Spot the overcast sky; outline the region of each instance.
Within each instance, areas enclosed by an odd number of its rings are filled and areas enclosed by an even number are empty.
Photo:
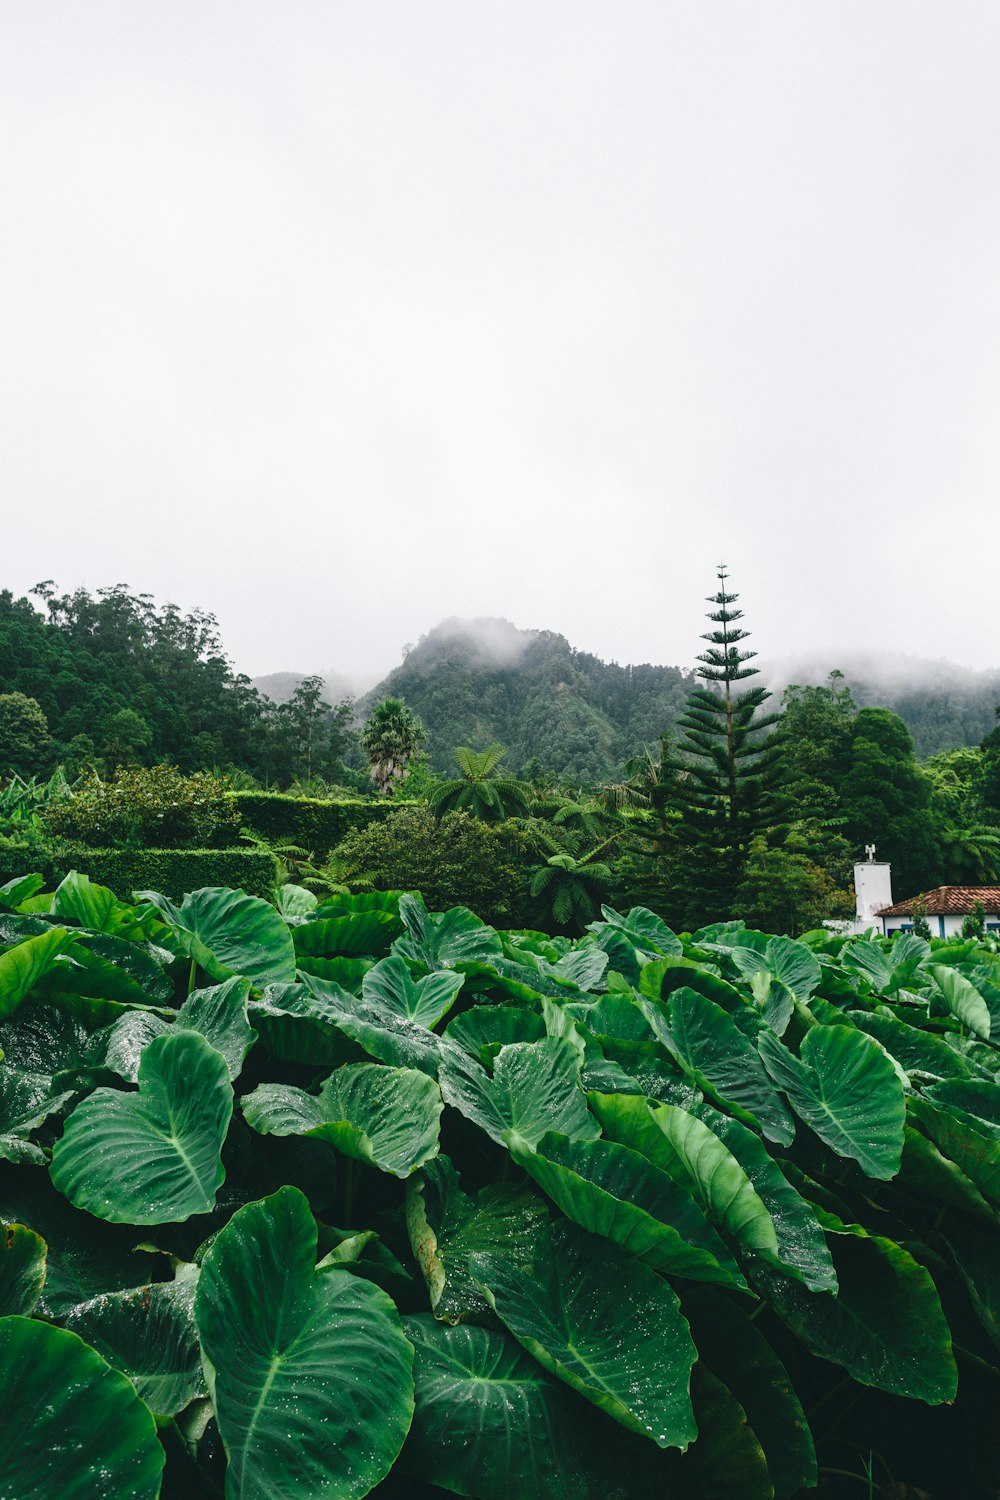
[[[502,615],[618,661],[692,662],[716,562],[727,559],[762,660],[813,650],[830,665],[862,646],[1000,666],[997,590],[1000,454],[1000,10],[994,0],[724,0],[477,0],[0,0],[0,479],[3,501],[1,585],[20,593],[47,577],[66,589],[118,583],[218,615],[228,652],[242,671],[384,670],[443,615]]]

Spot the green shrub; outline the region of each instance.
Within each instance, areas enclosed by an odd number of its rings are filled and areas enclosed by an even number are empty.
[[[440,910],[459,905],[470,905],[490,921],[520,926],[526,919],[528,872],[538,855],[526,831],[513,822],[490,826],[464,813],[448,814],[438,823],[425,804],[391,808],[390,816],[380,823],[349,833],[332,855],[347,882],[382,889],[420,890],[430,908]]]
[[[59,854],[51,850],[41,853],[36,847],[0,844],[0,885],[28,871],[42,873],[48,886],[58,884],[73,868],[112,890],[122,899],[129,900],[134,890],[153,889],[177,901],[188,891],[210,887],[232,887],[270,900],[278,878],[278,863],[268,852],[240,849],[212,850],[100,850],[77,846]]]
[[[352,831],[384,820],[400,808],[400,802],[356,799],[325,800],[271,793],[238,791],[230,794],[240,826],[247,826],[259,835],[271,840],[285,840],[308,850],[321,860]]]
[[[184,775],[174,767],[164,765],[120,770],[106,783],[93,774],[66,797],[57,800],[44,809],[44,821],[54,834],[99,850],[113,846],[126,848],[189,849],[223,848],[237,844],[240,822],[226,783],[208,772]]]

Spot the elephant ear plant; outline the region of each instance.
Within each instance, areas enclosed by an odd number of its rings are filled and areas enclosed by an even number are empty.
[[[1000,1462],[989,1419],[1000,1393],[1000,957],[992,940],[778,938],[734,922],[676,935],[652,911],[603,909],[582,939],[492,930],[464,906],[434,914],[408,893],[268,902],[226,889],[193,891],[178,905],[151,891],[128,902],[74,874],[48,894],[30,874],[6,887],[0,918],[0,1371],[2,1494],[32,1500],[203,1495],[242,1500],[463,1495],[479,1500],[749,1500],[866,1493],[996,1494]]]

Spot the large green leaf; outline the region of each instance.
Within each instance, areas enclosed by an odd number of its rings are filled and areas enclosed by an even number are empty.
[[[870,988],[878,995],[895,995],[902,987],[912,985],[918,969],[930,952],[929,945],[913,934],[901,934],[889,947],[883,947],[880,942],[860,938],[847,944],[842,950],[841,959],[843,966],[864,976]]]
[[[969,1118],[981,1132],[1000,1141],[1000,1087],[996,1083],[977,1080],[954,1079],[940,1082],[925,1090],[925,1097],[956,1111],[961,1118]]]
[[[634,1150],[687,1189],[710,1218],[747,1249],[778,1261],[778,1242],[771,1216],[742,1166],[719,1137],[702,1120],[675,1105],[663,1104],[652,1108],[643,1100],[629,1095],[590,1095],[590,1100],[607,1136]]]
[[[958,1221],[944,1229],[944,1237],[949,1248],[957,1271],[964,1281],[977,1315],[995,1347],[1000,1350],[1000,1258],[998,1254],[998,1231],[995,1222],[990,1233],[981,1226],[977,1227]]]
[[[295,979],[295,952],[290,929],[275,908],[262,898],[223,888],[206,888],[187,894],[179,908],[153,891],[138,893],[156,903],[170,929],[178,950],[192,958],[212,978],[220,982],[234,975],[247,976],[254,984],[289,983]]]
[[[501,1047],[518,1042],[535,1042],[547,1036],[544,1020],[538,1013],[523,1006],[485,1005],[476,1006],[457,1015],[449,1023],[445,1032],[446,1037],[484,1065],[490,1065]]]
[[[348,1156],[403,1179],[438,1153],[439,1121],[443,1106],[438,1085],[422,1071],[367,1064],[341,1067],[328,1078],[316,1096],[285,1084],[262,1084],[241,1102],[246,1121],[261,1134],[302,1135],[326,1142]]]
[[[49,1076],[20,1071],[18,1067],[2,1062],[0,1066],[0,1157],[17,1163],[42,1164],[46,1158],[42,1148],[30,1140],[31,1133],[73,1098],[72,1091],[56,1092]]]
[[[292,882],[284,882],[275,892],[275,906],[286,922],[292,924],[311,918],[314,914],[318,905],[318,898],[315,893]]]
[[[662,1495],[677,1496],[679,1500],[772,1500],[774,1490],[765,1453],[741,1403],[725,1383],[699,1361],[692,1372],[691,1393],[698,1430],[698,1439],[681,1459],[672,1454],[661,1456],[674,1462],[664,1464],[660,1483],[646,1492],[658,1499]]]
[[[14,910],[23,902],[29,900],[44,888],[45,878],[42,874],[34,873],[11,879],[0,886],[0,907],[9,910]]]
[[[0,1427],[0,1490],[13,1500],[150,1500],[158,1496],[165,1453],[158,1440],[154,1419],[127,1379],[73,1333],[25,1317],[0,1318],[0,1408],[6,1415]]]
[[[166,1034],[170,1029],[170,1024],[157,1013],[149,1010],[128,1010],[111,1025],[94,1034],[90,1061],[132,1083],[137,1082],[143,1051],[156,1037]]]
[[[612,1038],[629,1041],[654,1042],[653,1033],[636,1000],[634,992],[628,995],[607,993],[594,1001],[571,1003],[564,1007],[574,1020],[582,1024],[594,1035],[600,1038]],[[642,972],[647,973],[652,964]]]
[[[145,938],[145,933],[134,908],[121,901],[110,889],[91,880],[89,876],[72,870],[56,888],[52,898],[51,915],[58,920],[75,922],[81,927],[141,940]]]
[[[535,1238],[530,1272],[504,1254],[475,1254],[471,1262],[496,1313],[521,1344],[547,1369],[629,1429],[648,1435],[658,1446],[685,1449],[697,1434],[689,1393],[690,1372],[697,1354],[675,1292],[663,1278],[616,1246],[563,1220]]]
[[[416,1406],[412,1429],[400,1462],[407,1472],[436,1487],[479,1500],[612,1500],[602,1475],[595,1473],[595,1443],[586,1408],[564,1385],[550,1376],[505,1333],[468,1325],[446,1327],[427,1316],[404,1318],[404,1328],[415,1349],[414,1371]]]
[[[579,1083],[581,1058],[570,1043],[562,1038],[548,1037],[536,1043],[517,1043],[502,1048],[497,1055],[492,1076],[458,1048],[441,1059],[439,1079],[445,1102],[463,1113],[497,1142],[513,1141],[534,1146],[546,1131],[556,1131],[576,1139],[592,1139],[600,1133],[597,1124],[587,1111],[586,1100]]]
[[[601,906],[603,922],[590,924],[588,930],[600,938],[605,930],[624,937],[630,946],[644,956],[682,956],[682,946],[677,936],[662,920],[646,907],[638,906],[631,908],[627,914],[622,915],[609,906]]]
[[[856,1026],[875,1038],[898,1063],[911,1080],[958,1078],[969,1077],[971,1070],[962,1057],[941,1038],[888,1014],[851,1011],[849,1016]]]
[[[91,1063],[92,1035],[85,1025],[61,1006],[52,1002],[34,999],[22,1005],[15,1014],[0,1025],[0,1045],[6,1062],[20,1071],[51,1076],[60,1085],[64,1074],[75,1075],[87,1069]]]
[[[546,1222],[549,1214],[544,1202],[524,1185],[488,1184],[473,1199],[461,1190],[457,1173],[449,1159],[441,1155],[410,1180],[407,1187],[406,1218],[411,1247],[427,1286],[432,1310],[439,1319],[455,1322],[471,1315],[481,1316],[487,1312],[487,1303],[468,1265],[471,1254],[499,1249],[528,1266],[533,1237]]]
[[[941,965],[928,965],[927,970],[933,977],[950,1013],[974,1034],[989,1040],[992,1023],[989,1008],[984,998],[970,981],[955,969]]]
[[[777,1261],[785,1272],[800,1280],[813,1291],[836,1291],[837,1284],[831,1256],[813,1206],[803,1198],[787,1179],[758,1136],[740,1123],[722,1114],[706,1103],[691,1103],[683,1107],[706,1123],[725,1145],[740,1164],[770,1214],[777,1241]]]
[[[712,1371],[721,1371],[732,1394],[742,1407],[764,1453],[776,1500],[791,1500],[801,1489],[814,1487],[817,1482],[816,1453],[805,1413],[789,1378],[788,1372],[749,1316],[730,1299],[706,1288],[686,1288],[682,1297],[682,1309],[691,1326],[700,1357]]]
[[[454,967],[461,963],[489,962],[492,956],[502,956],[501,940],[494,929],[487,926],[467,908],[459,906],[439,915],[429,913],[421,900],[413,895],[402,895],[399,902],[399,913],[408,931],[393,943],[393,953],[407,960],[422,965],[429,970]]]
[[[244,1060],[256,1037],[247,1019],[247,1001],[250,991],[250,980],[237,976],[216,986],[192,991],[177,1014],[177,1026],[198,1032],[224,1057],[230,1080],[235,1080],[241,1072]]]
[[[206,1390],[193,1314],[195,1280],[187,1278],[103,1295],[72,1308],[63,1325],[80,1336],[112,1366],[127,1376],[147,1405],[160,1416],[173,1416]]]
[[[392,940],[402,932],[402,925],[396,914],[386,911],[370,910],[330,917],[315,918],[293,927],[292,933],[296,955],[318,957],[374,955],[387,953]]]
[[[6,1224],[0,1221],[0,1317],[11,1315],[30,1315],[38,1300],[46,1275],[46,1246],[44,1241],[35,1231],[19,1223]]]
[[[72,934],[72,940],[65,945],[57,963],[39,981],[37,995],[77,996],[129,1005],[145,1005],[173,995],[172,986],[159,968],[144,956],[138,946],[104,934]],[[137,979],[133,971],[139,968],[142,976]]]
[[[705,1093],[752,1125],[758,1126],[769,1139],[785,1146],[794,1138],[794,1125],[772,1084],[752,1043],[722,1008],[687,986],[674,991],[665,1004],[644,1002],[644,1012],[656,1036]]]
[[[71,940],[71,934],[63,927],[52,927],[24,939],[0,954],[0,1018],[11,1014],[22,1002],[42,976],[52,969]]]
[[[220,1432],[230,1460],[226,1494],[236,1500],[360,1500],[384,1477],[399,1453],[413,1414],[412,1351],[391,1300],[373,1284],[336,1266],[317,1270],[317,1229],[303,1194],[287,1186],[268,1199],[241,1208],[216,1237],[202,1264],[195,1307],[206,1372]]]
[[[612,1141],[573,1141],[554,1132],[543,1136],[534,1150],[513,1143],[512,1156],[565,1214],[584,1229],[609,1238],[658,1271],[745,1289],[747,1284],[723,1241],[710,1225],[689,1191],[638,1153]]]
[[[247,1021],[247,999],[250,989],[249,981],[237,976],[216,986],[193,991],[178,1011],[175,1025],[171,1026],[159,1013],[148,1010],[128,1010],[111,1026],[96,1034],[92,1040],[91,1063],[99,1063],[130,1082],[137,1082],[143,1051],[155,1037],[173,1030],[185,1029],[198,1032],[224,1057],[231,1081],[240,1075],[244,1059],[257,1036]]]
[[[389,1011],[429,1029],[433,1028],[451,1008],[464,981],[463,975],[447,970],[436,971],[419,980],[414,980],[405,962],[400,957],[390,957],[381,961],[365,974],[362,984],[362,994],[365,1000],[383,1006]]]
[[[332,1025],[378,1060],[394,1066],[414,1067],[433,1076],[437,1075],[440,1057],[448,1044],[419,1024],[401,1016],[378,1001],[351,996],[338,985],[310,975],[301,975],[304,985],[265,991],[264,1001],[270,1008],[310,1017]]]
[[[995,1211],[966,1172],[940,1150],[935,1143],[908,1123],[904,1132],[904,1146],[898,1182],[913,1188],[946,1205],[956,1207],[992,1223],[996,1221]],[[953,1120],[949,1123],[956,1136],[967,1136],[958,1122]],[[911,1099],[906,1107],[919,1120],[918,1105]]]
[[[100,1088],[74,1109],[54,1150],[50,1171],[54,1185],[78,1207],[112,1222],[151,1224],[180,1221],[211,1210],[225,1174],[220,1155],[232,1112],[233,1096],[225,1061],[198,1033],[179,1030],[154,1039],[143,1051],[136,1094]]]
[[[639,977],[639,987],[642,994],[652,1000],[666,999],[675,990],[686,987],[694,990],[731,1012],[747,1003],[743,994],[714,970],[687,957],[672,957],[652,961],[643,968]]]
[[[904,1248],[888,1238],[868,1235],[861,1227],[842,1224],[834,1215],[816,1210],[828,1231],[839,1284],[839,1295],[815,1294],[762,1263],[754,1275],[760,1291],[768,1297],[780,1317],[814,1353],[843,1367],[860,1383],[933,1405],[955,1399],[957,1376],[950,1334],[931,1275]]]
[[[804,1036],[799,1059],[770,1032],[762,1033],[757,1046],[774,1083],[785,1092],[800,1118],[837,1154],[855,1160],[869,1177],[888,1180],[898,1172],[902,1153],[905,1116],[904,1090],[892,1062],[875,1039],[853,1028],[838,1026],[816,1026]]]
[[[115,1291],[151,1281],[165,1262],[135,1248],[140,1231],[106,1223],[75,1209],[54,1190],[45,1171],[7,1168],[7,1175],[0,1177],[0,1221],[20,1223],[31,1228],[47,1244],[46,1273],[37,1312],[48,1319],[61,1318],[70,1308],[103,1292]]]

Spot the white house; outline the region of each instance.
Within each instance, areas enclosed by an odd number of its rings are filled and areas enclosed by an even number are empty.
[[[964,917],[971,914],[978,903],[985,912],[985,929],[991,932],[1000,932],[1000,886],[942,886],[921,895],[882,907],[876,914],[884,933],[889,934],[899,931],[913,931],[914,904],[920,904],[933,936],[945,938],[960,936]]]
[[[874,844],[865,847],[868,859],[854,866],[854,883],[856,895],[856,917],[848,922],[831,922],[824,924],[839,932],[860,933],[873,929],[886,935],[913,930],[914,905],[920,903],[933,937],[949,938],[960,936],[963,920],[979,904],[984,912],[984,924],[987,931],[1000,933],[1000,886],[943,886],[896,903],[892,901],[891,867],[889,863],[876,861]]]

